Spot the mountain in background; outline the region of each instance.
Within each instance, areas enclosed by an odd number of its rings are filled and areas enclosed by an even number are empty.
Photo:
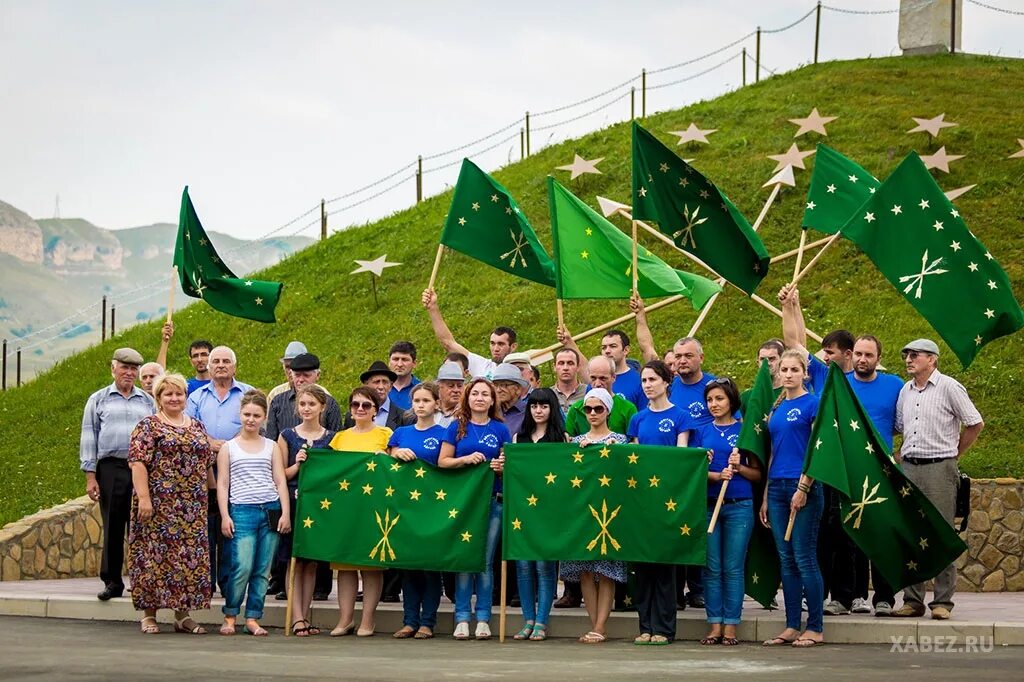
[[[81,218],[34,219],[10,204],[0,201],[0,338],[7,338],[9,351],[23,346],[22,371],[23,380],[53,365],[57,360],[100,340],[101,312],[100,300],[106,294],[109,304],[116,306],[116,329],[166,314],[171,278],[171,261],[178,226],[166,223],[116,230],[99,227]],[[211,231],[210,238],[235,273],[241,275],[268,267],[314,242],[307,237],[285,237],[249,242]],[[192,301],[178,288],[175,295],[176,309]],[[153,349],[140,349],[147,357],[154,354],[160,339],[154,339]],[[94,306],[62,324],[52,326],[88,306]],[[159,279],[166,272],[165,283],[143,288]],[[13,367],[9,369],[8,382],[14,382]]]

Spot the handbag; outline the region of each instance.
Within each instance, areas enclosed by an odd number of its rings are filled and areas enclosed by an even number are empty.
[[[961,520],[959,528],[959,532],[964,532],[968,524],[968,520],[971,510],[971,480],[969,476],[960,471],[958,482],[954,517],[959,517]]]

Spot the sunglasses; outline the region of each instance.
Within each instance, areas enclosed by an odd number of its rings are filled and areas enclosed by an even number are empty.
[[[722,386],[730,385],[733,383],[731,379],[727,377],[716,377],[708,382],[708,384],[715,385],[724,385]]]
[[[920,356],[925,356],[930,355],[930,353],[914,351],[905,351],[901,354],[904,360],[908,359],[913,360],[917,359]]]
[[[365,410],[371,410],[375,405],[371,402],[355,401],[350,402],[350,408],[354,410],[358,409]]]
[[[594,406],[586,405],[582,407],[585,414],[602,414],[606,412],[606,407],[602,405]]]

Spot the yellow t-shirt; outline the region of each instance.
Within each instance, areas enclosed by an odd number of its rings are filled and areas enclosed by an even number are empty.
[[[386,452],[388,442],[392,434],[392,430],[386,427],[376,426],[371,430],[363,433],[356,432],[353,427],[339,432],[332,438],[329,446],[332,449],[340,451],[373,453],[378,452]]]

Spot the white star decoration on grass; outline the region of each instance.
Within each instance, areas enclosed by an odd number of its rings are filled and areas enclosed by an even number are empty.
[[[670,131],[669,134],[678,136],[680,138],[677,145],[682,145],[689,142],[696,142],[710,144],[706,136],[718,131],[715,129],[701,129],[696,126],[695,123],[691,123],[685,131]]]
[[[1024,139],[1018,138],[1017,141],[1020,145],[1021,149],[1014,153],[1007,158],[1024,158]]]
[[[949,174],[949,163],[953,161],[961,159],[965,155],[953,155],[947,154],[945,146],[943,146],[935,154],[920,156],[921,160],[925,163],[926,168],[931,169],[937,169]]]
[[[598,203],[604,217],[610,217],[622,210],[631,211],[631,206],[605,198],[606,197],[596,196]]]
[[[942,128],[953,127],[959,125],[956,123],[944,121],[945,112],[931,119],[912,117],[917,126],[907,132],[910,134],[920,132],[927,132],[933,137],[937,137]]]
[[[765,183],[762,187],[770,187],[776,185],[780,185],[795,186],[795,181],[793,167],[792,165],[787,165]]]
[[[571,172],[570,180],[574,180],[579,176],[585,174],[603,174],[595,166],[603,160],[603,156],[592,160],[587,160],[575,153],[573,163],[557,167],[556,170],[563,170]]]
[[[978,185],[972,184],[967,186],[962,187],[945,192],[944,193],[947,199],[952,202]]]
[[[810,132],[816,132],[824,136],[827,136],[825,125],[837,119],[838,117],[831,117],[821,116],[816,108],[813,108],[810,114],[805,118],[801,118],[789,119],[790,122],[798,126],[798,130],[793,137],[798,137]]]
[[[809,156],[814,154],[816,150],[813,149],[802,152],[794,142],[789,149],[783,154],[779,155],[768,155],[767,158],[776,161],[777,165],[773,171],[773,173],[777,172],[783,169],[787,166],[792,166],[796,168],[805,169],[804,159]]]
[[[380,277],[385,268],[401,265],[401,263],[386,261],[386,254],[385,254],[373,260],[358,260],[353,261],[359,266],[349,274],[356,274],[364,272],[368,272]]]

